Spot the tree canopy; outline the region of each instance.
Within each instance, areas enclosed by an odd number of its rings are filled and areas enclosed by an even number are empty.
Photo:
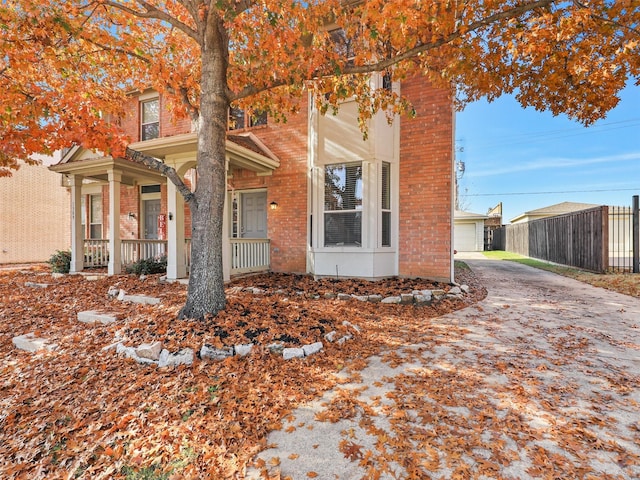
[[[316,104],[325,112],[351,96],[358,100],[362,124],[380,108],[392,114],[405,112],[412,108],[404,98],[384,89],[371,90],[367,75],[385,71],[394,81],[421,74],[432,84],[454,89],[458,106],[485,96],[490,100],[512,92],[522,105],[564,114],[588,124],[604,116],[618,101],[617,93],[629,82],[640,77],[640,3],[636,0],[480,0],[308,0],[67,0],[63,1],[7,0],[0,5],[0,89],[0,175],[8,175],[20,158],[29,161],[31,153],[47,153],[76,144],[114,155],[134,157],[135,152],[125,152],[127,141],[117,123],[127,93],[151,87],[169,98],[175,116],[190,116],[198,127],[198,190],[187,199],[197,226],[201,224],[207,238],[222,235],[220,225],[206,225],[206,217],[222,213],[224,185],[224,141],[230,104],[262,110],[279,120],[297,109],[299,99],[306,88],[313,92]],[[201,316],[223,308],[221,271],[214,281],[218,293],[201,308],[186,308],[185,315]],[[190,284],[212,284],[200,277],[197,260]],[[221,270],[219,259],[208,258],[207,269]],[[194,234],[194,249],[201,248]]]

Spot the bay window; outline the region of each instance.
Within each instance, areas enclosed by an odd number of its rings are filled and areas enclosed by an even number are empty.
[[[324,246],[362,246],[362,222],[363,188],[362,162],[326,165],[324,171]]]

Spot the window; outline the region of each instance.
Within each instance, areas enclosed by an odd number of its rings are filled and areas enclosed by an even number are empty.
[[[89,231],[89,239],[102,239],[102,195],[97,195],[89,195],[89,218],[90,222]]]
[[[154,99],[141,102],[141,141],[154,139],[159,137],[159,113],[160,108],[159,99]]]
[[[157,185],[145,185],[141,186],[141,194],[160,193],[161,191],[161,187],[158,183]]]
[[[248,112],[242,109],[233,106],[229,111],[229,130],[238,130],[267,124],[267,116],[266,112]]]
[[[362,219],[363,191],[362,164],[357,163],[326,165],[324,175],[324,246],[362,246]]]
[[[381,247],[387,247],[391,246],[391,189],[390,184],[391,164],[387,162],[382,162],[381,173],[381,197],[380,201],[381,209]]]

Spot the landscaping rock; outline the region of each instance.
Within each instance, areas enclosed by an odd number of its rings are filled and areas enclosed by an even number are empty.
[[[412,304],[414,302],[414,298],[413,294],[401,294],[401,301],[400,303],[404,305]]]
[[[377,303],[381,302],[383,298],[382,295],[374,294],[368,296],[368,301],[373,303]]]
[[[427,296],[420,294],[415,294],[414,297],[413,295],[415,304],[420,305],[426,305],[430,304],[432,300],[432,299],[431,295]]]
[[[353,337],[352,335],[348,334],[346,335],[345,335],[339,339],[338,339],[337,343],[338,345],[342,345],[347,341],[351,340]]]
[[[303,358],[305,355],[304,350],[301,348],[284,348],[282,354],[283,352],[283,356],[284,360],[287,360],[295,358]]]
[[[127,346],[119,342],[116,346],[116,354],[120,355],[124,355],[124,356],[133,360],[141,364],[153,364],[157,363],[156,361],[146,358],[138,356],[136,352],[136,348]]]
[[[124,295],[122,298],[118,297],[121,301],[134,303],[151,305],[155,305],[161,303],[159,298],[142,295]]]
[[[337,297],[339,301],[340,300],[349,300],[353,297],[351,295],[342,293],[338,293]]]
[[[460,287],[458,286],[454,286],[448,291],[449,295],[458,295],[462,293],[462,291]]]
[[[51,277],[54,279],[58,279],[63,278],[65,274],[61,273],[53,272],[55,273],[51,273]]]
[[[460,286],[460,290],[461,289],[463,293],[468,294],[470,293],[470,287],[468,285],[464,284]]]
[[[285,347],[284,348],[284,343],[280,342],[275,342],[268,345],[267,346],[268,349],[271,353],[276,354],[282,354]]]
[[[332,343],[335,341],[337,334],[337,332],[335,331],[331,331],[324,335],[324,337],[328,342]]]
[[[369,299],[367,295],[352,295],[352,299],[353,298],[359,301],[365,302]]]
[[[50,286],[50,284],[42,283],[29,282],[25,282],[25,286],[27,287],[36,288],[46,288]]]
[[[390,297],[382,298],[381,303],[388,304],[400,304],[402,300],[401,297],[397,296],[392,296]]]
[[[324,298],[327,299],[334,299],[336,298],[336,294],[331,292],[327,292],[324,294]]]
[[[357,332],[360,333],[360,327],[357,326],[350,322],[345,320],[345,321],[342,322],[343,325],[349,328],[351,328]]]
[[[434,299],[438,300],[444,297],[445,295],[445,291],[443,290],[432,290],[431,292]]]
[[[223,360],[229,357],[233,356],[233,347],[216,348],[210,345],[204,344],[200,351],[200,357],[203,359],[219,360]]]
[[[167,350],[163,349],[160,355],[158,365],[160,368],[167,367],[182,365],[192,365],[194,358],[194,354],[193,350],[189,348],[185,348],[173,354]]]
[[[144,358],[155,361],[158,361],[162,350],[162,342],[158,341],[151,343],[144,343],[137,347],[135,351],[138,357]]]
[[[302,348],[303,351],[305,356],[309,356],[319,352],[323,349],[323,345],[322,342],[316,342],[316,343],[305,345]]]
[[[121,301],[123,300],[126,295],[126,291],[122,289],[120,289],[117,295],[117,299]]]
[[[119,295],[120,291],[116,286],[110,286],[108,290],[107,295],[108,297],[113,298],[117,297]]]
[[[250,344],[245,344],[235,345],[234,347],[234,351],[236,355],[241,356],[245,356],[251,353],[252,350],[254,345],[252,343]]]
[[[95,324],[99,323],[103,325],[107,325],[116,322],[117,318],[115,315],[102,313],[95,311],[85,311],[81,312],[78,312],[77,317],[78,321],[89,324]]]
[[[57,348],[57,344],[49,343],[49,340],[45,338],[37,337],[32,333],[28,333],[23,335],[17,336],[12,339],[12,342],[15,347],[21,350],[31,352],[35,352],[41,350],[47,350],[52,351]]]

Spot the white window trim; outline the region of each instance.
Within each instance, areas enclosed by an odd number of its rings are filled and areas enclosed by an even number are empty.
[[[161,108],[160,99],[158,94],[154,92],[153,94],[148,94],[151,95],[147,98],[142,98],[147,95],[142,95],[138,98],[139,116],[139,135],[140,141],[153,140],[151,139],[143,139],[143,134],[144,126],[149,124],[158,123],[158,139],[160,136],[160,118]],[[150,122],[144,123],[143,116],[143,105],[153,101],[158,101],[158,118],[157,122]]]

